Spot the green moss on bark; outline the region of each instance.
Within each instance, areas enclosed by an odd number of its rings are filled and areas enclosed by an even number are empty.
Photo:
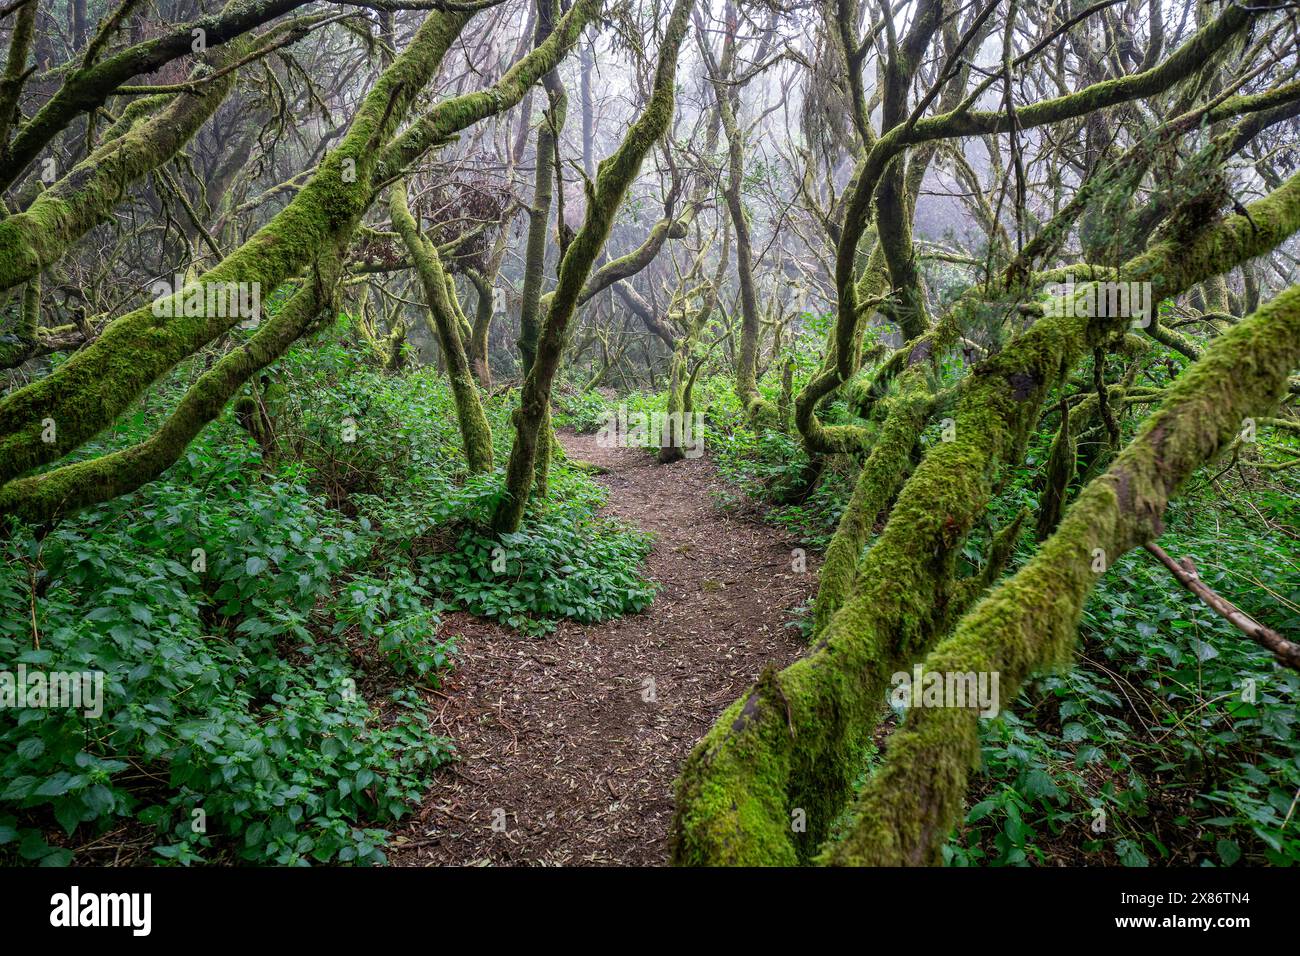
[[[507,468],[506,493],[494,514],[493,527],[500,532],[513,532],[520,526],[535,474],[541,427],[547,422],[551,387],[567,336],[568,327],[593,264],[607,238],[614,217],[647,152],[670,125],[674,107],[676,70],[679,48],[686,31],[693,0],[676,0],[663,35],[652,94],[641,115],[632,125],[619,148],[599,165],[593,192],[589,197],[584,222],[561,260],[557,285],[544,308],[545,320],[539,336],[536,359],[525,380],[514,418],[516,434]]]
[[[331,290],[338,277],[342,251],[338,248],[321,256],[321,267],[276,315],[266,320],[250,340],[227,354],[192,385],[160,428],[147,440],[123,450],[0,485],[0,514],[16,514],[29,521],[49,520],[82,507],[131,492],[162,474],[181,454],[202,428],[216,417],[247,380],[284,353],[303,334],[311,328],[321,310],[329,303]]]
[[[1288,375],[1300,364],[1300,287],[1292,287],[1209,346],[1204,356],[1170,387],[1168,396],[1106,473],[1088,485],[1055,532],[1025,567],[983,600],[925,660],[926,671],[999,673],[1000,698],[1010,701],[1032,671],[1068,662],[1084,602],[1099,579],[1098,560],[1107,569],[1126,551],[1160,535],[1166,503],[1199,466],[1211,460],[1238,434],[1243,418],[1266,415],[1285,392]],[[859,865],[913,865],[937,863],[942,842],[959,819],[969,771],[978,759],[978,713],[970,708],[914,708],[891,740],[885,763],[872,777],[860,798],[856,828],[827,858],[828,862]]]
[[[1036,531],[1037,538],[1041,541],[1048,537],[1057,526],[1064,507],[1068,486],[1074,477],[1077,463],[1077,451],[1075,437],[1071,429],[1069,407],[1064,402],[1061,406],[1061,420],[1049,453],[1047,469],[1043,479],[1042,494]]]
[[[362,104],[340,146],[328,154],[310,181],[278,215],[233,253],[199,279],[206,283],[257,283],[264,291],[272,290],[313,262],[320,252],[349,237],[372,200],[377,145],[389,139],[471,14],[433,13],[424,21],[406,51],[384,72]],[[238,316],[159,316],[150,303],[109,323],[99,338],[44,378],[3,398],[0,410],[0,482],[60,457],[95,435],[133,402],[148,384],[240,321]],[[42,441],[46,421],[53,421],[55,441]]]
[[[1048,391],[1059,384],[1086,352],[1122,328],[1129,318],[1081,315],[1047,316],[1016,337],[999,354],[979,364],[962,384],[953,440],[934,445],[903,489],[882,533],[860,564],[853,593],[830,619],[810,654],[768,680],[779,693],[751,693],[710,731],[685,764],[678,792],[674,861],[686,863],[759,863],[810,857],[849,796],[855,757],[875,726],[889,674],[912,664],[951,623],[955,606],[966,594],[952,579],[956,554],[992,495],[1005,463],[1018,459]],[[1162,245],[1125,264],[1120,278],[1153,281],[1157,301],[1268,250],[1300,228],[1300,173],[1248,210],[1256,228],[1242,215],[1214,224],[1182,246]],[[787,813],[796,806],[808,813],[806,834],[788,833]],[[1050,608],[1057,599],[1054,587],[1069,585],[1074,569],[1040,589]],[[936,773],[954,775],[963,758],[936,765]],[[752,792],[775,785],[775,793]]]
[[[405,245],[416,267],[442,350],[454,399],[467,462],[472,473],[480,474],[492,471],[493,456],[491,430],[480,400],[463,342],[457,317],[458,309],[453,300],[454,288],[449,283],[436,248],[420,231],[408,207],[406,185],[404,179],[391,187],[389,207],[393,225]]]
[[[0,221],[0,290],[13,288],[55,262],[85,233],[106,219],[132,183],[172,158],[210,117],[234,87],[234,72],[204,84],[198,93],[173,97],[162,110],[111,138],[65,176],[43,191],[25,211]],[[223,53],[237,56],[245,51],[246,44],[236,43]]]

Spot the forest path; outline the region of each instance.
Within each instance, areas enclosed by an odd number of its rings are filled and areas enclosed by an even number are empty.
[[[648,611],[596,625],[565,624],[544,639],[528,639],[487,621],[460,614],[446,616],[442,634],[457,634],[460,654],[440,693],[440,728],[453,738],[461,760],[436,770],[424,805],[396,836],[389,857],[397,865],[638,865],[666,863],[674,781],[684,759],[722,710],[750,686],[768,664],[786,665],[804,648],[789,611],[811,595],[816,571],[792,572],[793,542],[772,527],[719,511],[710,493],[720,480],[707,456],[664,466],[640,449],[600,447],[595,435],[560,434],[568,456],[606,468],[597,478],[610,492],[603,512],[657,536],[645,570],[661,588]],[[642,700],[653,680],[654,701]]]

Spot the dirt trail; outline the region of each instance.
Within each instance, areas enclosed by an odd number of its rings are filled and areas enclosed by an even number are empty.
[[[532,640],[463,614],[445,619],[443,634],[462,634],[459,662],[443,688],[440,721],[462,757],[437,771],[426,803],[395,840],[390,857],[398,865],[537,864],[541,865],[658,864],[667,861],[667,832],[673,811],[672,785],[683,759],[720,713],[770,664],[784,665],[798,656],[802,646],[797,629],[787,626],[791,609],[810,596],[816,574],[791,572],[791,549],[797,545],[770,527],[719,512],[710,493],[719,479],[706,457],[663,467],[641,449],[601,448],[592,436],[560,435],[568,454],[608,469],[598,480],[611,490],[605,512],[657,535],[646,571],[662,588],[648,611],[599,625],[564,625],[543,640]]]

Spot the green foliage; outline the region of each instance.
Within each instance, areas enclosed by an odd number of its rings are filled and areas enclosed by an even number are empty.
[[[963,829],[943,851],[952,864],[1098,863],[1231,865],[1236,862],[1293,865],[1300,861],[1300,841],[1294,830],[1294,799],[1300,788],[1300,741],[1295,728],[1300,678],[1189,595],[1145,551],[1128,555],[1110,570],[1084,613],[1081,660],[1071,671],[1035,680],[1008,713],[982,726],[983,769]],[[1207,584],[1240,603],[1245,611],[1287,634],[1300,623],[1300,576],[1295,573],[1293,544],[1277,537],[1252,537],[1243,528],[1212,524],[1202,516],[1195,526],[1161,538],[1170,553],[1195,555]],[[1171,517],[1176,521],[1186,509],[1174,504]]]
[[[1067,672],[1042,674],[996,719],[982,722],[982,771],[975,779],[964,824],[942,850],[949,865],[1176,865],[1293,864],[1300,861],[1300,842],[1295,835],[1296,795],[1300,790],[1300,737],[1296,732],[1298,677],[1188,594],[1147,553],[1130,554],[1110,570],[1089,604],[1081,627],[1079,663]],[[1216,484],[1207,481],[1230,463],[1208,467],[1169,508],[1163,544],[1173,555],[1194,555],[1208,584],[1284,635],[1300,631],[1300,570],[1294,562],[1297,492],[1290,472],[1258,473],[1244,486],[1238,469]],[[778,432],[750,430],[727,397],[730,381],[718,375],[696,386],[709,400],[711,452],[729,486],[723,498],[735,507],[763,506],[765,515],[816,546],[828,540],[849,495],[857,463],[834,458],[811,496],[799,505],[779,505],[779,489],[799,474],[804,462],[798,441]],[[1005,526],[1022,508],[1038,511],[1042,482],[1059,416],[1050,416],[1028,438],[1023,461],[1008,468],[987,527],[977,527],[963,547],[958,574],[977,573],[985,558],[992,528]],[[1297,454],[1284,431],[1262,429],[1259,445],[1241,452],[1242,462],[1288,460]],[[1167,386],[1182,359],[1162,354],[1144,380],[1154,389]],[[855,421],[843,403],[832,402],[821,414],[828,423]],[[921,437],[923,451],[941,440],[937,418]],[[813,369],[796,344],[797,380]],[[1085,448],[1089,456],[1102,452],[1096,424]],[[853,827],[848,812],[833,828],[832,841]],[[960,369],[948,362],[939,384],[955,382]],[[1134,414],[1120,418],[1127,439],[1137,425]],[[1081,483],[1078,476],[1068,489],[1071,500]],[[1254,680],[1254,703],[1243,697]]]
[[[103,671],[103,714],[92,718],[81,708],[0,708],[0,859],[62,864],[111,831],[156,860],[180,863],[238,860],[261,864],[382,863],[387,829],[424,796],[430,771],[452,757],[451,742],[433,733],[418,687],[435,687],[454,654],[454,638],[440,635],[440,612],[453,606],[496,618],[529,634],[551,629],[562,616],[593,622],[648,605],[654,590],[637,572],[650,542],[595,517],[604,492],[584,474],[555,462],[550,500],[535,509],[519,533],[504,540],[506,572],[491,572],[494,543],[480,531],[501,493],[501,475],[467,476],[450,389],[434,368],[387,376],[346,345],[346,319],[325,339],[295,347],[268,375],[276,395],[267,458],[228,412],[207,428],[166,475],[141,490],[40,529],[13,522],[0,535],[0,659],[35,671]],[[202,358],[184,364],[157,390],[78,456],[95,455],[141,440],[202,368]],[[509,394],[487,407],[501,454],[511,438]]]
[[[952,865],[1119,864],[1230,865],[1235,862],[1293,864],[1300,859],[1291,806],[1300,787],[1300,738],[1296,729],[1297,674],[1273,664],[1271,656],[1188,594],[1149,554],[1134,551],[1110,568],[1084,610],[1077,664],[1065,673],[1040,675],[998,719],[981,723],[983,769],[972,790],[966,823],[943,850]],[[1213,485],[1203,479],[1223,469],[1211,464],[1168,509],[1161,544],[1174,556],[1193,555],[1207,584],[1285,635],[1300,626],[1300,573],[1294,554],[1294,530],[1295,487],[1256,481]],[[1007,486],[992,508],[1000,526],[1022,507],[1038,508],[1037,480],[1046,467],[1055,431],[1050,422],[1030,434],[1025,461],[1009,471]],[[963,554],[969,568],[979,561],[986,535],[975,534]],[[1156,386],[1168,383],[1167,368],[1159,363],[1152,373]],[[1254,704],[1241,699],[1254,680]],[[1127,438],[1135,425],[1131,419],[1122,422]]]
[[[346,617],[336,617],[329,604],[335,587],[366,562],[375,538],[363,525],[332,511],[291,476],[263,483],[255,471],[256,453],[215,445],[210,431],[160,483],[67,520],[42,539],[17,524],[10,529],[0,581],[0,656],[30,669],[103,672],[103,715],[89,718],[83,710],[26,708],[0,711],[4,820],[0,830],[23,860],[66,863],[77,840],[128,821],[153,836],[157,857],[184,863],[230,856],[256,863],[381,862],[386,832],[365,822],[398,819],[423,794],[423,775],[450,756],[449,742],[428,732],[419,699],[408,692],[377,693],[371,703],[359,695]],[[385,651],[397,667],[428,661],[437,621],[427,618]],[[370,637],[420,597],[407,580],[385,582],[389,605],[367,623]],[[63,830],[57,849],[48,839]]]
[[[498,620],[527,634],[541,634],[552,630],[563,617],[590,624],[647,608],[656,590],[638,572],[650,546],[649,536],[622,529],[612,522],[591,518],[582,507],[574,508],[562,502],[563,492],[556,488],[557,500],[536,522],[524,526],[520,531],[493,539],[471,527],[462,532],[453,550],[422,558],[421,567],[428,579],[449,597],[453,604],[478,615]]]
[[[570,427],[580,434],[592,433],[598,430],[606,423],[608,414],[615,408],[605,396],[594,390],[575,392],[562,392],[555,397],[556,412],[553,417],[554,423],[557,427]]]
[[[828,544],[852,491],[858,463],[844,458],[833,458],[810,494],[795,503],[789,502],[791,489],[799,486],[809,462],[797,433],[788,433],[769,427],[754,428],[740,409],[730,381],[717,376],[697,385],[696,392],[707,411],[710,447],[717,466],[729,485],[716,493],[724,506],[741,509],[753,500],[764,505],[764,517],[807,545],[822,549]],[[796,395],[820,367],[819,348],[830,316],[808,316],[809,324],[795,339],[790,352],[795,361],[793,390]],[[825,424],[865,424],[840,400],[832,400],[819,410]],[[775,405],[780,393],[779,372],[773,367],[759,381],[760,394]]]
[[[740,494],[725,488],[718,493],[723,504],[740,508],[747,497],[766,503],[765,517],[805,543],[823,549],[831,538],[852,488],[852,475],[846,463],[834,462],[807,498],[796,504],[779,504],[781,492],[798,481],[807,464],[807,457],[797,440],[781,432],[766,428],[756,431],[737,420],[730,430],[716,433],[714,437],[716,459],[720,472]]]

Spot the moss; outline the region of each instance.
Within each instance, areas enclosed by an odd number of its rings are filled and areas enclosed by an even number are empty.
[[[862,753],[884,708],[888,675],[904,666],[944,621],[953,556],[978,504],[987,498],[988,468],[982,451],[993,436],[972,422],[963,440],[937,446],[903,490],[883,534],[861,562],[854,591],[830,619],[812,653],[770,679],[780,693],[751,694],[734,724],[724,717],[689,758],[684,773],[678,812],[676,861],[763,863],[778,831],[789,846],[785,854],[805,860],[814,853],[849,795]],[[786,833],[786,811],[759,819],[757,806],[803,807],[809,820],[807,834]],[[776,793],[744,806],[737,795],[775,782]],[[718,790],[731,794],[737,809],[714,797],[706,806],[694,805],[694,798]]]
[[[754,262],[749,220],[742,201],[742,188],[744,184],[744,134],[737,120],[738,91],[731,81],[734,71],[735,43],[733,33],[729,31],[724,40],[724,47],[720,62],[715,62],[711,52],[704,50],[717,108],[717,116],[727,141],[727,180],[722,190],[735,240],[741,317],[740,337],[736,357],[736,395],[747,418],[753,425],[772,424],[777,420],[775,409],[759,395],[757,384],[757,371],[761,323],[753,274]]]
[[[448,136],[481,120],[509,109],[518,103],[530,87],[558,64],[571,50],[587,24],[599,9],[598,0],[578,0],[556,24],[552,34],[513,66],[490,88],[459,96],[438,103],[381,151],[377,164],[382,176],[393,176],[405,168],[433,144],[444,141]]]
[[[828,548],[820,573],[818,590],[814,605],[813,638],[819,637],[832,616],[851,592],[857,577],[858,563],[872,531],[876,518],[905,480],[910,470],[912,452],[933,406],[933,397],[922,378],[918,377],[891,405],[882,429],[858,475],[853,493],[845,507]]]
[[[684,414],[689,414],[686,397],[687,357],[690,353],[690,344],[683,342],[684,347],[679,347],[675,349],[670,359],[669,377],[666,408],[670,431],[669,440],[662,445],[658,454],[658,459],[661,463],[668,464],[681,460],[684,456],[681,437],[676,426],[677,421],[684,419]]]
[[[1073,315],[1044,317],[975,369],[960,389],[954,440],[934,446],[902,489],[882,533],[858,567],[853,593],[830,619],[811,653],[772,678],[789,710],[775,707],[772,695],[751,695],[745,705],[752,711],[740,730],[720,721],[686,762],[679,794],[677,862],[762,862],[769,857],[774,834],[783,833],[784,817],[762,816],[758,808],[794,805],[809,808],[809,834],[821,833],[849,798],[853,755],[870,736],[890,672],[910,666],[947,627],[963,588],[952,580],[956,554],[989,500],[1004,463],[1019,459],[1045,396],[1094,345],[1104,341],[1129,319]],[[1300,208],[1292,196],[1300,187],[1300,175],[1254,206],[1269,214],[1254,232],[1243,216],[1232,217],[1192,239],[1199,252],[1166,245],[1128,262],[1120,271],[1123,277],[1154,282],[1156,301],[1255,256],[1300,228]],[[1072,569],[1035,589],[1047,604],[1028,605],[1036,615],[1053,606],[1083,571]],[[807,839],[785,835],[792,853],[802,859],[813,854]],[[776,785],[776,793],[742,798],[746,788]],[[797,744],[773,730],[788,723],[794,726]],[[1144,497],[1130,482],[1127,493],[1142,511]],[[1063,526],[1043,550],[1062,548]],[[959,761],[935,767],[953,774]],[[1065,641],[1059,628],[1049,645]]]
[[[442,351],[455,404],[467,462],[472,473],[480,474],[492,471],[493,459],[491,429],[481,403],[465,349],[458,320],[459,308],[454,299],[454,286],[448,280],[436,248],[420,231],[408,207],[405,180],[400,180],[391,188],[389,207],[392,222],[414,262]]]
[[[19,8],[12,30],[5,67],[0,80],[0,143],[7,143],[18,113],[18,105],[24,82],[29,74],[27,65],[32,49],[39,4],[29,3]]]
[[[693,205],[681,218],[675,219],[669,216],[656,223],[639,246],[624,256],[609,261],[594,272],[584,287],[579,299],[580,306],[604,289],[617,282],[637,274],[652,262],[668,239],[683,239],[687,234],[688,224],[694,213]]]
[[[249,378],[285,352],[312,325],[320,311],[330,302],[329,293],[338,277],[341,248],[322,254],[322,265],[310,283],[292,297],[277,314],[265,321],[250,341],[228,353],[192,385],[160,428],[143,442],[120,451],[0,485],[0,514],[16,514],[30,521],[45,521],[85,506],[131,492],[155,478],[172,465],[202,428],[214,419]],[[258,416],[252,432],[261,440],[260,406],[253,403]]]
[[[8,189],[36,158],[75,118],[104,104],[117,88],[133,77],[154,72],[162,65],[192,53],[193,29],[203,29],[209,48],[219,46],[306,3],[306,0],[232,0],[220,12],[203,16],[160,35],[129,46],[96,63],[84,63],[67,74],[59,88],[19,130],[0,157],[0,189]]]
[[[384,72],[362,104],[338,148],[328,154],[311,179],[277,216],[200,279],[209,283],[258,283],[263,290],[273,289],[302,270],[324,250],[349,237],[371,202],[376,144],[387,140],[442,60],[443,55],[468,20],[469,13],[433,13],[424,21],[406,51]],[[150,303],[111,322],[97,339],[45,378],[5,396],[0,405],[0,482],[60,457],[85,442],[125,410],[150,382],[236,324],[238,316],[156,316]],[[41,441],[42,420],[55,421],[56,441]]]
[[[892,162],[910,146],[949,138],[1005,132],[1012,127],[1023,130],[1088,114],[1116,104],[1162,92],[1191,75],[1213,57],[1222,45],[1250,21],[1250,12],[1231,5],[1159,65],[1147,71],[1089,85],[1081,90],[1016,109],[1012,118],[1004,111],[974,111],[966,102],[946,113],[895,126],[874,141],[858,162],[844,194],[844,228],[836,249],[835,284],[838,299],[836,337],[840,378],[847,381],[851,374],[851,348],[858,319],[859,293],[854,281],[854,268],[860,242],[869,224],[871,203]]]
[[[1093,571],[1093,555],[1099,548],[1110,565],[1126,551],[1160,535],[1166,502],[1200,465],[1213,459],[1236,435],[1244,417],[1267,414],[1284,392],[1290,371],[1300,364],[1300,287],[1291,288],[1209,346],[1202,360],[1177,379],[1165,400],[1107,472],[1086,487],[1057,530],[1025,567],[983,600],[925,660],[926,670],[955,672],[980,671],[999,673],[1001,699],[1012,700],[1031,671],[1068,662],[1083,604],[1100,576]],[[901,865],[937,863],[940,845],[960,817],[968,773],[978,757],[977,713],[966,708],[914,709],[892,738],[885,762],[868,783],[859,802],[859,821],[853,833],[826,858],[830,862],[863,865]]]
[[[547,417],[552,382],[567,338],[568,327],[593,264],[607,238],[614,217],[647,152],[667,129],[673,113],[678,52],[687,28],[692,0],[676,0],[665,28],[651,97],[616,151],[600,163],[592,195],[588,200],[583,224],[561,259],[557,284],[545,308],[545,320],[538,339],[536,360],[525,380],[514,418],[516,434],[506,472],[506,492],[493,516],[493,527],[501,533],[518,530],[535,476],[540,430]]]
[[[896,353],[899,357],[894,368],[901,369],[898,394],[889,406],[884,423],[859,474],[852,497],[845,508],[826,553],[814,607],[813,637],[817,638],[852,591],[857,578],[859,561],[877,517],[906,479],[911,467],[911,455],[936,404],[932,380],[940,357],[953,347],[961,330],[965,310],[953,309],[929,332],[917,338]]]
[[[234,72],[205,84],[197,94],[174,97],[162,110],[108,140],[65,176],[40,193],[27,210],[0,221],[0,290],[9,289],[27,280],[62,257],[72,244],[108,216],[132,183],[172,158],[210,117],[234,87]],[[245,51],[245,44],[235,43],[225,52],[234,57]]]
[[[565,122],[566,102],[561,98],[552,107],[538,127],[536,140],[533,201],[528,210],[529,223],[524,255],[524,270],[521,292],[519,348],[522,374],[526,377],[531,370],[535,359],[542,318],[541,309],[541,295],[544,282],[548,227],[553,199],[557,140]],[[546,9],[546,16],[540,17],[535,38],[539,46],[548,41],[547,33],[556,8],[552,2]]]
[[[855,286],[853,307],[849,310],[839,310],[835,327],[828,331],[826,361],[822,370],[809,381],[795,398],[794,422],[812,464],[804,482],[809,490],[820,470],[820,455],[858,452],[867,447],[868,435],[863,429],[853,426],[824,426],[817,415],[817,410],[849,377],[842,371],[838,356],[839,342],[842,338],[855,343],[866,315],[856,306],[879,294],[886,288],[888,276],[882,251],[877,244]],[[891,359],[881,373],[882,381],[893,375],[896,368],[901,367],[903,357],[901,349],[896,366]]]
[[[488,343],[494,305],[492,287],[487,277],[478,271],[471,269],[467,272],[476,292],[475,315],[469,342],[468,355],[471,367],[480,387],[489,391],[493,386],[488,356]]]
[[[1048,537],[1057,526],[1064,507],[1068,486],[1074,477],[1077,463],[1077,450],[1075,436],[1071,429],[1069,404],[1061,403],[1061,420],[1049,453],[1047,469],[1043,479],[1042,494],[1036,532],[1037,539],[1041,541]]]
[[[16,320],[11,330],[6,328],[0,335],[0,369],[15,368],[34,355],[41,342],[40,311],[41,281],[38,273],[25,287],[17,311]]]

